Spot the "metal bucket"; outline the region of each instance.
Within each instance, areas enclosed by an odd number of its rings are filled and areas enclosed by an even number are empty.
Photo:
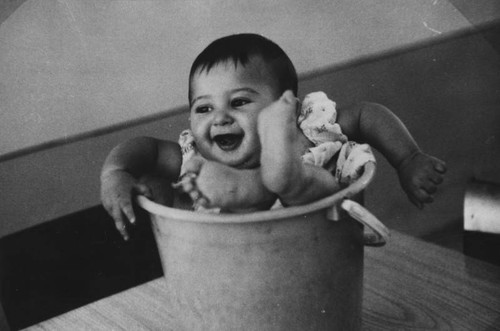
[[[361,328],[361,316],[363,281],[363,247],[366,241],[372,244],[383,244],[388,234],[385,228],[360,206],[347,198],[359,197],[373,176],[375,168],[370,162],[359,180],[348,188],[329,197],[304,206],[244,214],[202,214],[163,206],[152,202],[144,197],[139,197],[139,204],[150,213],[164,272],[170,302],[168,310],[177,320],[176,330],[357,330]],[[375,224],[376,234],[365,238],[362,226],[338,206],[349,210],[353,217]]]

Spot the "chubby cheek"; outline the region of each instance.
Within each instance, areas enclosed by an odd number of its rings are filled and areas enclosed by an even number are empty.
[[[194,140],[198,150],[200,153],[204,154],[209,147],[211,143],[209,133],[209,126],[199,121],[191,121],[191,125],[190,128],[193,135]]]
[[[195,116],[191,115],[190,120],[189,118],[190,124],[190,128],[192,132],[196,139],[204,138],[208,133],[210,127],[208,119],[204,118],[205,117]]]

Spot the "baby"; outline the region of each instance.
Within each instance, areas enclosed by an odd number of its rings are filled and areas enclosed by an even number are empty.
[[[207,164],[205,159],[199,152],[191,130],[182,131],[179,141],[183,156],[181,171],[181,180],[173,187],[180,187],[192,197],[195,210],[206,212],[221,212],[221,208],[212,207],[224,207],[223,212],[243,212],[238,207],[246,207],[244,211],[263,208],[268,209],[264,206],[248,204],[256,192],[255,201],[262,203],[267,191],[275,193],[275,197],[270,196],[270,201],[279,198],[273,207],[280,207],[284,203],[288,205],[299,205],[318,199],[329,192],[330,194],[351,183],[360,175],[363,165],[370,161],[376,162],[368,144],[359,145],[354,142],[348,142],[336,120],[335,104],[322,92],[311,93],[306,96],[302,109],[297,117],[297,100],[291,91],[286,91],[281,98],[262,110],[257,121],[257,129],[261,144],[260,163],[260,173],[251,181],[241,183],[241,171],[234,171],[220,163]],[[231,127],[227,125],[225,129],[227,133],[216,137],[216,142],[226,149],[237,142]],[[326,168],[327,172],[320,170],[316,171],[317,167]],[[239,198],[243,201],[238,204]]]
[[[238,34],[218,39],[209,45],[195,60],[191,68],[189,80],[190,130],[182,133],[180,145],[174,142],[145,137],[132,139],[115,147],[107,157],[101,173],[101,196],[104,206],[113,218],[117,228],[124,238],[128,238],[127,225],[136,221],[132,206],[133,191],[151,197],[150,187],[139,180],[145,176],[153,174],[164,183],[176,183],[182,175],[178,185],[202,208],[217,208],[223,212],[239,212],[268,209],[278,201],[284,206],[305,204],[336,192],[343,183],[332,172],[339,159],[346,158],[353,148],[367,149],[362,145],[346,144],[347,138],[369,144],[378,149],[397,171],[403,188],[411,201],[419,207],[431,202],[446,170],[444,162],[423,153],[399,119],[386,108],[378,104],[364,103],[345,108],[335,109],[335,104],[322,95],[318,97],[332,114],[324,124],[330,126],[325,135],[310,135],[317,127],[307,125],[308,107],[300,109],[297,100],[297,74],[289,58],[279,46],[264,37],[253,34]],[[329,141],[313,141],[320,136],[331,138],[330,144],[318,146]],[[166,195],[171,195],[171,187],[167,184]],[[366,161],[372,160],[369,153],[365,152]],[[345,145],[344,154],[337,148]]]

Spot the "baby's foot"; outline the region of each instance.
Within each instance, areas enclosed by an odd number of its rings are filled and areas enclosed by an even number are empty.
[[[192,199],[195,210],[201,208],[222,208],[226,209],[238,205],[238,200],[240,197],[238,187],[238,182],[236,170],[214,161],[209,161],[199,158],[194,158],[186,162],[185,168],[186,172],[174,187],[180,189],[189,195]]]
[[[258,131],[262,147],[261,156],[261,167],[263,183],[270,191],[275,193],[280,196],[286,195],[297,182],[301,180],[303,173],[303,165],[300,157],[303,151],[304,139],[307,140],[299,130],[296,123],[297,115],[297,100],[291,91],[286,91],[281,98],[260,112],[258,123]]]

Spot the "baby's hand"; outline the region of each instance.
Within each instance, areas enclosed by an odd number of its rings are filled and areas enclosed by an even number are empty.
[[[403,189],[406,193],[410,201],[418,207],[423,208],[424,204],[433,202],[433,195],[437,190],[437,186],[443,182],[443,176],[446,171],[446,167],[445,162],[419,151],[413,154],[403,161],[399,167],[398,172],[400,182]]]
[[[147,186],[138,182],[134,177],[125,171],[121,170],[112,170],[101,174],[101,198],[103,206],[113,219],[115,223],[115,226],[125,240],[129,239],[127,228],[127,223],[135,224],[135,216],[132,205],[132,198],[134,192],[151,198],[152,194]]]

